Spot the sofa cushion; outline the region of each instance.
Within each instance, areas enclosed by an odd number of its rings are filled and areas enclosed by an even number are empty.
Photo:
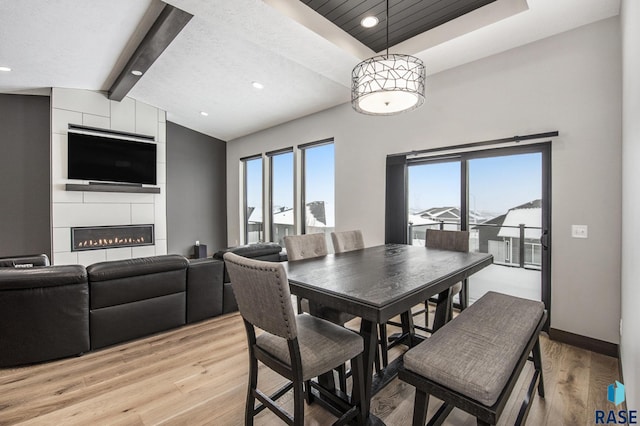
[[[90,304],[91,309],[97,309],[117,305],[134,302],[186,291],[186,282],[188,262],[186,258],[178,255],[161,256],[98,263],[87,267],[91,295]]]
[[[185,257],[178,255],[165,255],[163,256],[158,256],[130,259],[118,261],[111,261],[96,263],[86,268],[91,281],[103,281],[164,272],[179,269],[186,269],[189,263]]]

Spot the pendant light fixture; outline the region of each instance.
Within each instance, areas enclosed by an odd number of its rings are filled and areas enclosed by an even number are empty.
[[[423,61],[413,56],[401,54],[389,54],[389,0],[386,1],[386,54],[372,57],[356,65],[352,72],[351,102],[354,109],[358,112],[370,115],[391,115],[413,110],[421,106],[424,102],[426,72]]]

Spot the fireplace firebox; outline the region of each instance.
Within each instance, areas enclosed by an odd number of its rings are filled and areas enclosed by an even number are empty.
[[[139,246],[154,245],[154,224],[146,224],[144,225],[101,226],[87,227],[71,227],[71,235],[72,251],[80,251],[102,249]]]

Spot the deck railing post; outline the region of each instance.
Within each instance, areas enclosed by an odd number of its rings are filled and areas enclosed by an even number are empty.
[[[520,224],[519,227],[520,234],[519,247],[520,254],[519,257],[519,262],[520,268],[524,268],[525,260],[525,249],[524,251],[525,243],[525,224]]]

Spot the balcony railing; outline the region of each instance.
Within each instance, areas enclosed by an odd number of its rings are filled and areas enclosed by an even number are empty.
[[[527,236],[527,230],[534,230],[541,234],[542,228],[523,225],[514,226],[491,224],[469,224],[470,232],[469,250],[473,252],[491,253],[494,257],[494,264],[506,266],[541,270],[542,245],[539,237],[532,238]],[[414,245],[425,245],[426,229],[459,230],[461,225],[456,222],[439,221],[438,223],[420,225],[408,224],[408,240]],[[515,236],[503,237],[498,235],[501,229],[517,229]]]

